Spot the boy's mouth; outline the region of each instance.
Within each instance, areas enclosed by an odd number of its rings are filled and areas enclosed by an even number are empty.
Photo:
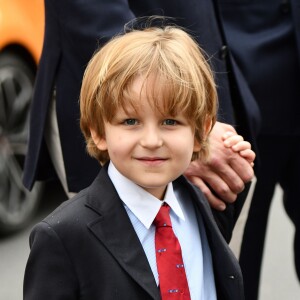
[[[146,164],[156,166],[154,165],[158,165],[166,161],[167,159],[168,158],[158,157],[137,157],[139,158],[135,158],[139,161]]]

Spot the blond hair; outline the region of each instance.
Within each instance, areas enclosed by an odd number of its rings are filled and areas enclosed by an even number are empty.
[[[136,77],[142,75],[145,84],[150,75],[155,81],[150,90],[148,100],[154,108],[159,110],[163,109],[162,114],[175,115],[179,112],[183,112],[195,130],[195,138],[201,146],[200,153],[194,153],[192,160],[201,156],[206,157],[208,153],[207,140],[205,126],[210,119],[213,125],[216,121],[217,101],[217,94],[213,75],[202,51],[194,40],[182,29],[172,26],[167,26],[163,28],[152,27],[141,30],[137,30],[115,37],[97,52],[93,56],[88,65],[84,74],[80,97],[80,110],[81,114],[80,125],[86,140],[88,153],[102,163],[106,162],[109,158],[107,151],[100,151],[94,143],[90,131],[91,127],[99,137],[105,138],[104,122],[110,122],[114,116],[116,111],[121,106],[125,111],[129,104],[136,108],[129,96],[132,83]]]

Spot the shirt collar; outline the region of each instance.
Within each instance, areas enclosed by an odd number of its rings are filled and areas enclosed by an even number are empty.
[[[162,201],[158,199],[148,192],[121,174],[116,168],[111,161],[108,168],[108,174],[114,185],[116,189],[119,196],[124,203],[140,221],[148,229],[149,229],[155,218],[162,204],[165,202],[170,206],[172,210],[180,219],[185,220],[184,215],[180,206],[178,200],[175,195],[172,182],[168,184],[167,189],[164,200]]]

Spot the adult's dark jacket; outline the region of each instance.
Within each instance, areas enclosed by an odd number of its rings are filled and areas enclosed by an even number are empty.
[[[107,173],[107,168],[103,167],[91,186],[77,194],[74,198],[64,203],[35,227],[30,237],[31,251],[27,264],[24,281],[24,300],[73,300],[77,299],[88,300],[99,299],[108,300],[112,299],[131,300],[157,300],[161,299],[155,280],[146,256],[125,209]],[[190,184],[184,177],[180,177],[174,183],[189,192],[194,205],[197,218],[202,218],[211,251],[218,299],[225,300],[244,300],[242,273],[238,263],[222,235],[214,219],[210,208],[201,191]],[[230,223],[234,221],[231,215],[227,215],[227,219]],[[222,227],[221,230],[226,232],[229,227]]]
[[[125,23],[136,17],[157,14],[174,17],[174,22],[186,28],[192,34],[207,53],[216,75],[220,103],[219,120],[235,125],[238,132],[254,144],[254,137],[257,131],[259,115],[258,110],[253,98],[230,53],[223,38],[218,15],[213,0],[163,0],[159,1],[151,0],[135,1],[115,0],[111,1],[91,0],[45,0],[46,20],[44,46],[36,80],[31,115],[29,146],[25,164],[24,183],[27,188],[31,189],[36,180],[45,180],[56,176],[45,144],[44,137],[46,118],[54,86],[56,90],[57,117],[69,191],[76,192],[89,185],[98,173],[100,165],[86,154],[84,140],[79,128],[79,109],[78,102],[83,72],[89,60],[96,48],[121,31]],[[229,90],[229,76],[231,81]]]
[[[220,5],[220,11],[222,15],[225,34],[229,46],[245,77],[261,111],[262,121],[260,133],[266,135],[300,135],[300,91],[299,87],[300,69],[300,0],[246,0],[242,1],[234,0],[218,0]]]

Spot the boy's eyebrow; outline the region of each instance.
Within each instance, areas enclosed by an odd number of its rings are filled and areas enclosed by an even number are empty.
[[[117,111],[116,114],[120,113],[128,115],[129,114],[137,114],[138,108],[134,108],[132,105],[128,105],[123,108],[122,106],[121,110]]]

